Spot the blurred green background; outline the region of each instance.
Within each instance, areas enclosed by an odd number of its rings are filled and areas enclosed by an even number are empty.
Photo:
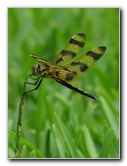
[[[26,95],[22,123],[22,138],[20,146],[22,158],[98,158],[119,158],[120,154],[119,149],[119,97],[119,8],[36,8],[9,8],[8,11],[8,128],[9,132],[8,137],[8,157],[11,158],[15,157],[15,137],[19,105],[24,81],[27,75],[30,74],[30,67],[38,62],[29,56],[31,52],[49,61],[53,59],[57,53],[63,49],[74,34],[81,32],[86,33],[86,44],[80,56],[97,46],[106,46],[107,49],[103,57],[90,69],[79,78],[74,84],[76,86],[96,96],[98,100],[95,101],[70,90],[60,85],[53,80],[49,79],[44,79],[38,90]],[[27,85],[28,90],[34,87]]]

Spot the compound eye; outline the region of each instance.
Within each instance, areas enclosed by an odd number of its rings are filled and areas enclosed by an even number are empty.
[[[41,73],[41,66],[38,64],[35,65],[31,67],[31,71],[32,75],[36,76],[39,75],[40,71]]]

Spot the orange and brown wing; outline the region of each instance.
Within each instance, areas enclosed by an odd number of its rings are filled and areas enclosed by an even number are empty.
[[[69,82],[73,81],[84,72],[92,66],[93,66],[96,61],[100,59],[105,52],[106,51],[106,47],[104,46],[99,46],[101,47],[97,47],[86,53],[85,55],[75,62],[73,62],[66,66],[65,67],[66,70],[69,71],[66,77],[64,76],[65,77],[65,81]]]
[[[54,59],[52,62],[54,64],[61,66],[67,64],[67,62],[71,61],[73,57],[74,58],[77,54],[79,54],[83,47],[84,47],[86,38],[84,33],[77,33],[79,34],[74,35],[70,40],[67,46],[59,53],[58,54]]]

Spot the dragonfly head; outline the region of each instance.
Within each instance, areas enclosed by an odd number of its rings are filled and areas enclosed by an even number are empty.
[[[31,72],[33,76],[38,76],[41,72],[41,66],[38,64],[34,65],[31,67]]]

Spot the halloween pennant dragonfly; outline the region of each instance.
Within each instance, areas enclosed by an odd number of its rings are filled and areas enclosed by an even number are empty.
[[[33,54],[30,54],[30,56],[34,58],[44,66],[43,70],[39,64],[37,64],[31,67],[31,74],[29,77],[36,80],[35,83],[25,82],[28,84],[34,85],[36,87],[35,88],[29,91],[25,92],[26,93],[33,91],[39,88],[40,85],[44,77],[45,78],[51,78],[55,80],[57,82],[63,85],[68,88],[73,90],[81,94],[91,98],[93,99],[97,99],[93,95],[88,93],[88,92],[82,90],[71,85],[70,82],[75,80],[78,76],[84,72],[93,65],[96,61],[100,59],[105,52],[107,47],[103,46],[96,47],[89,51],[82,57],[76,61],[72,61],[72,60],[76,55],[80,53],[84,46],[85,45],[86,37],[84,33],[78,33],[71,38],[67,46],[56,56],[52,62],[49,62]],[[34,76],[35,76],[35,78],[31,77]],[[68,62],[69,64],[66,63]]]

